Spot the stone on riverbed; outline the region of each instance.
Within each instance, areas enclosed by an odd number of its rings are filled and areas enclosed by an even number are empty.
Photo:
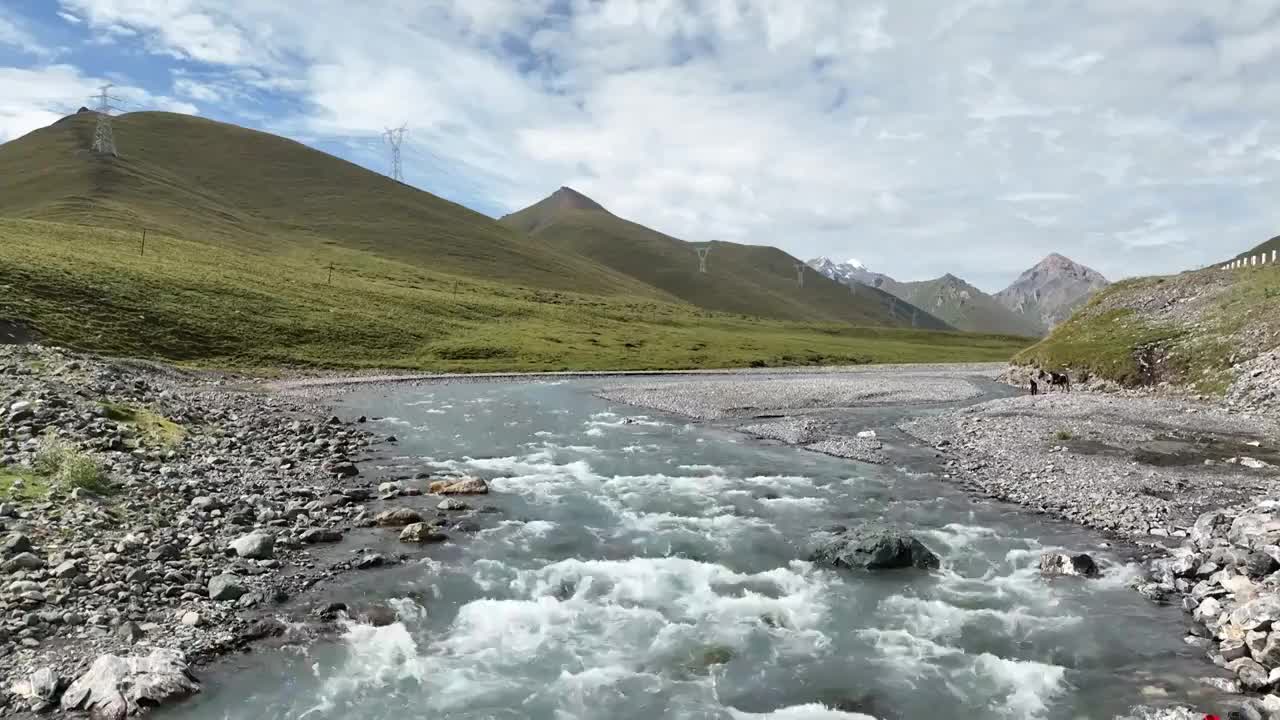
[[[341,542],[343,537],[342,533],[336,530],[324,528],[309,528],[302,533],[299,537],[300,541],[306,544]]]
[[[239,557],[249,559],[268,559],[273,558],[275,538],[271,533],[256,531],[231,542],[230,546]]]
[[[439,532],[433,527],[423,522],[416,522],[405,527],[400,536],[400,541],[406,543],[432,543],[447,541],[447,536]]]
[[[384,527],[400,527],[422,522],[423,518],[418,512],[408,508],[398,508],[382,512],[375,516],[374,521],[377,526]]]
[[[463,495],[486,494],[490,491],[487,482],[480,478],[471,477],[458,480],[444,480],[433,482],[429,487],[429,491],[434,494],[455,495]]]
[[[208,595],[210,599],[215,601],[236,600],[243,596],[248,591],[240,582],[240,578],[233,574],[225,573],[213,577],[208,583]]]
[[[895,529],[870,526],[832,533],[823,532],[810,556],[810,561],[839,567],[875,570],[913,567],[923,569],[935,569],[941,566],[939,557],[913,536]]]
[[[1042,576],[1048,577],[1063,576],[1096,577],[1099,573],[1098,567],[1093,559],[1087,554],[1070,555],[1065,553],[1053,552],[1047,552],[1041,555],[1039,568]]]
[[[10,688],[10,692],[22,701],[32,712],[42,712],[56,705],[60,681],[58,677],[51,668],[44,667],[16,681]]]
[[[98,720],[122,720],[128,716],[140,714],[148,709],[169,701],[186,697],[199,691],[199,684],[191,673],[183,655],[179,651],[156,648],[146,657],[133,656],[126,658],[108,654],[99,657],[86,672],[74,681],[62,696],[61,705],[64,711],[85,711]]]

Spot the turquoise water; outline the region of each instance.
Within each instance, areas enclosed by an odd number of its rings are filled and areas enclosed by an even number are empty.
[[[589,383],[555,384],[465,384],[369,390],[343,397],[341,413],[382,418],[373,427],[400,438],[392,472],[453,469],[489,477],[496,493],[481,501],[503,512],[482,516],[484,531],[431,550],[427,560],[358,577],[347,591],[352,598],[389,600],[400,610],[401,622],[382,628],[351,626],[342,640],[295,651],[257,653],[213,672],[201,697],[164,714],[184,718],[426,718],[639,719],[662,718],[1105,718],[1158,695],[1182,700],[1205,665],[1181,643],[1179,612],[1151,605],[1123,586],[1136,570],[1121,563],[1091,534],[992,504],[978,504],[924,472],[864,465],[756,442],[730,432],[617,406],[592,397]],[[832,523],[854,524],[867,519],[907,525],[944,559],[940,573],[840,573],[803,562],[810,531]],[[1034,569],[1041,551],[1058,547],[1093,553],[1105,567],[1103,580],[1044,582]]]

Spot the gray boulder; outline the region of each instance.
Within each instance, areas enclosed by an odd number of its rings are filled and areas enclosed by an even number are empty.
[[[1087,554],[1070,555],[1065,553],[1051,552],[1042,553],[1039,566],[1042,576],[1049,577],[1065,576],[1076,577],[1095,577],[1099,574],[1099,570],[1094,560]]]
[[[1227,662],[1227,669],[1235,673],[1242,687],[1247,690],[1254,691],[1261,690],[1269,684],[1268,671],[1261,665],[1255,661],[1246,657]]]
[[[1280,598],[1272,595],[1267,595],[1247,602],[1234,609],[1230,615],[1230,622],[1244,630],[1268,630],[1276,620],[1280,619]]]
[[[96,720],[122,720],[128,716],[141,714],[149,709],[170,701],[183,698],[199,691],[199,684],[191,673],[183,655],[177,651],[157,648],[145,657],[133,656],[125,658],[109,654],[98,657],[85,673],[73,681],[61,698],[61,706],[64,711],[81,711],[89,713]]]
[[[238,557],[249,559],[268,559],[273,558],[275,538],[271,533],[256,531],[230,542],[230,546],[235,552]]]
[[[336,530],[324,528],[309,528],[300,535],[300,541],[306,544],[328,543],[341,541],[343,537],[342,533]]]
[[[4,572],[12,573],[22,570],[35,570],[43,568],[45,564],[43,560],[30,552],[24,552],[16,555],[3,563],[0,567]]]
[[[239,577],[233,574],[225,573],[213,577],[208,584],[208,594],[210,599],[216,601],[226,601],[237,600],[248,591],[241,583]]]
[[[9,691],[26,705],[32,712],[42,712],[56,705],[61,682],[59,678],[51,668],[45,667],[15,681]]]
[[[810,561],[837,567],[864,569],[870,570],[903,568],[936,569],[940,567],[940,558],[912,535],[890,528],[868,526],[835,533],[820,533],[813,551],[809,556]]]
[[[378,513],[374,519],[375,524],[381,527],[401,527],[417,523],[421,523],[423,519],[419,513],[409,508],[399,508]]]
[[[409,525],[405,527],[400,536],[400,541],[406,543],[433,543],[447,541],[447,536],[426,523],[418,522]]]
[[[0,557],[6,557],[32,551],[33,547],[28,537],[20,533],[11,533],[2,541],[0,541]]]

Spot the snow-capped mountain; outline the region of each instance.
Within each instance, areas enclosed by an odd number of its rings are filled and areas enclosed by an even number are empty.
[[[855,282],[877,288],[895,295],[900,295],[895,290],[900,284],[888,276],[868,270],[864,264],[854,258],[842,263],[837,263],[824,256],[808,260],[807,264],[817,272],[831,279],[846,285]]]

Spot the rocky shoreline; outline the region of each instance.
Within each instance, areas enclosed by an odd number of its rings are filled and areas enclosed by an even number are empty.
[[[942,479],[959,483],[979,494],[1090,527],[1145,551],[1148,576],[1135,582],[1134,588],[1155,603],[1179,604],[1191,619],[1184,641],[1226,672],[1216,674],[1208,666],[1202,682],[1218,690],[1242,695],[1229,717],[1252,719],[1280,718],[1280,499],[1280,474],[1275,466],[1280,423],[1267,415],[1177,398],[1133,394],[1063,393],[1003,399],[901,422],[899,428],[935,448],[945,469]],[[1139,713],[1144,718],[1204,717],[1182,707]]]
[[[315,601],[319,587],[349,571],[396,564],[454,532],[474,531],[480,514],[449,495],[487,492],[482,480],[408,472],[382,477],[374,461],[395,447],[395,438],[380,437],[312,402],[325,390],[308,384],[285,393],[233,387],[226,378],[143,363],[114,362],[57,349],[0,345],[0,667],[0,715],[18,715],[59,704],[120,718],[141,707],[194,691],[190,668],[267,639],[305,642],[332,631],[343,614],[378,625],[396,619],[384,609]],[[1207,685],[1240,695],[1239,718],[1280,718],[1280,623],[1280,548],[1280,512],[1279,423],[1269,415],[1176,398],[1093,392],[1004,398],[890,419],[880,430],[904,434],[936,452],[943,478],[979,494],[1094,528],[1145,551],[1150,575],[1136,588],[1155,602],[1180,604],[1193,620],[1184,642],[1203,651],[1221,672],[1206,663]],[[863,370],[835,381],[805,373],[795,396],[781,377],[692,380],[648,386],[637,380],[602,392],[609,399],[722,422],[757,437],[869,462],[887,462],[891,456],[864,415],[849,416],[852,405],[933,400],[962,404],[974,398],[965,378],[994,377],[990,369],[952,368],[923,384],[930,370],[903,371],[904,378]],[[358,528],[370,528],[404,542],[405,554],[340,543]],[[1147,718],[1193,717],[1187,709],[1140,711]],[[836,388],[836,404],[824,408],[820,396]]]
[[[418,543],[438,542],[457,516],[402,508],[385,512],[389,498],[430,492],[485,492],[487,487],[446,488],[464,479],[411,475],[381,479],[369,461],[396,439],[376,436],[299,399],[232,388],[222,376],[190,373],[147,363],[114,362],[49,347],[0,345],[0,668],[0,713],[6,716],[53,707],[93,709],[104,717],[121,717],[149,704],[193,691],[187,669],[269,637],[320,632],[345,608],[331,606],[314,628],[293,628],[275,617],[281,605],[346,572],[393,564],[408,558]],[[339,553],[337,543],[354,528],[394,527],[409,552],[397,555],[360,548]]]

